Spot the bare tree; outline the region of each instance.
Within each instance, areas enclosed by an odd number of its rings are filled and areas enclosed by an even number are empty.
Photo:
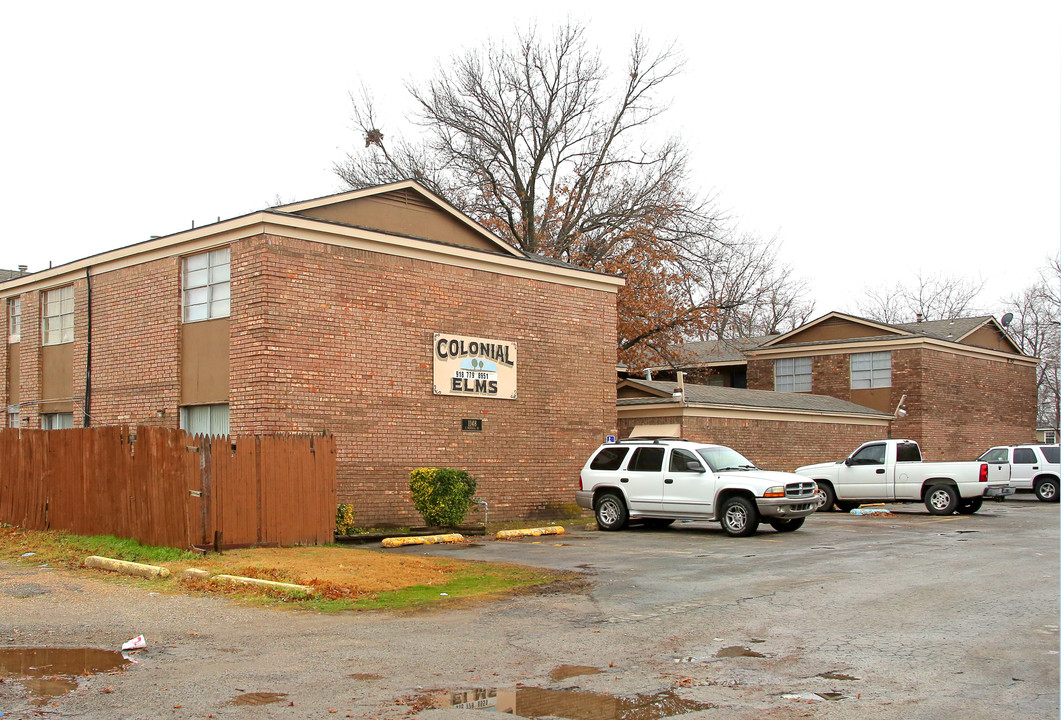
[[[1039,280],[1020,293],[1012,296],[1006,300],[1006,309],[1014,314],[1013,320],[1007,328],[1023,353],[1040,358],[1036,376],[1038,404],[1037,421],[1041,426],[1056,427],[1061,415],[1061,323],[1061,299],[1058,292],[1061,287],[1061,268],[1056,255],[1041,272]]]
[[[983,279],[972,279],[938,273],[926,275],[920,269],[910,284],[898,282],[891,288],[880,286],[867,289],[865,298],[857,301],[858,315],[885,323],[899,323],[912,322],[918,319],[927,320],[947,319],[985,314],[984,310],[977,307],[976,302],[985,284]]]
[[[534,29],[519,34],[514,45],[492,42],[481,50],[470,50],[440,65],[428,83],[407,85],[417,110],[411,120],[419,126],[421,142],[410,143],[382,125],[367,91],[354,98],[354,119],[365,141],[334,169],[351,186],[360,187],[414,177],[520,249],[595,269],[624,273],[637,289],[620,293],[620,354],[628,364],[638,365],[640,352],[651,345],[662,347],[703,328],[717,310],[711,293],[681,293],[704,265],[715,262],[725,241],[720,230],[721,219],[710,200],[690,188],[687,150],[678,138],[657,136],[653,122],[667,109],[660,88],[681,70],[682,62],[673,47],[654,52],[643,38],[635,37],[620,84],[613,88],[597,51],[588,46],[583,26],[567,24],[546,40]]]
[[[779,260],[780,242],[776,236],[766,240],[754,234],[743,233],[722,245],[713,258],[705,259],[687,291],[696,298],[698,294],[715,302],[716,310],[709,325],[695,338],[702,340],[754,337],[788,331],[807,321],[814,312],[814,302],[808,299],[809,289],[806,281],[794,275],[792,268]]]

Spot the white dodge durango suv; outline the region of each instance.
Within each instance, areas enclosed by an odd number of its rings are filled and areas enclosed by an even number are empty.
[[[670,438],[634,438],[600,446],[592,455],[580,473],[580,489],[575,493],[579,507],[593,510],[601,530],[621,530],[631,519],[648,525],[665,526],[677,520],[706,520],[720,522],[724,531],[731,536],[746,536],[755,533],[762,517],[779,532],[795,531],[818,508],[819,498],[815,481],[790,473],[761,470],[738,452],[727,447]]]

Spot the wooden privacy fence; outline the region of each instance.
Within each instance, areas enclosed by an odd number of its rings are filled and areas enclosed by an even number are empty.
[[[0,521],[32,529],[59,529],[85,535],[107,534],[134,539],[147,544],[185,548],[214,546],[217,541],[225,546],[322,544],[333,541],[336,506],[335,437],[326,435],[208,437],[187,435],[184,431],[150,426],[109,426],[55,431],[9,429],[0,431]]]

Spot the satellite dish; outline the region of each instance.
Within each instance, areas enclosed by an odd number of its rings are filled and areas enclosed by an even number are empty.
[[[1001,325],[1004,327],[1008,327],[1012,321],[1014,316],[1013,313],[1009,312],[1003,315],[1001,319]]]

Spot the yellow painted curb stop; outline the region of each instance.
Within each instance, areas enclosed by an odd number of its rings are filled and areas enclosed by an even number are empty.
[[[522,529],[507,530],[499,531],[496,535],[497,540],[531,536],[537,537],[544,535],[551,535],[562,534],[566,531],[560,526],[551,526],[549,527]]]
[[[382,546],[386,548],[398,547],[408,545],[416,545],[431,544],[451,542],[460,542],[464,540],[463,535],[456,533],[428,536],[398,537],[386,538],[382,540]]]
[[[85,561],[84,566],[118,572],[124,574],[150,578],[166,577],[170,576],[170,571],[165,567],[142,564],[97,556],[88,556]]]

